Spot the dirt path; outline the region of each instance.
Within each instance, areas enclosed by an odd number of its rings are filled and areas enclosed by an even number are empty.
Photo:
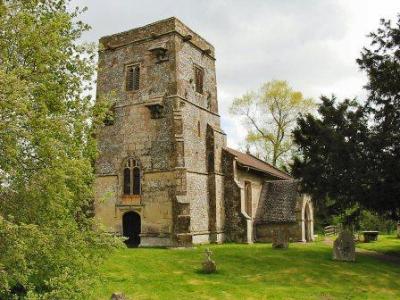
[[[358,248],[356,246],[356,253],[360,254],[364,256],[372,257],[378,260],[385,262],[391,263],[400,266],[400,257],[395,256],[386,254],[380,252],[369,250]],[[324,242],[326,244],[330,246],[333,246],[333,240],[329,237],[325,237]]]

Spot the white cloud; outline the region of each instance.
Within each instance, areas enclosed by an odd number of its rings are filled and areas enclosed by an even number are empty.
[[[362,47],[368,45],[367,34],[378,27],[380,18],[394,18],[400,11],[400,1],[396,0],[326,0],[322,1],[314,0],[301,1],[291,0],[230,0],[163,0],[134,1],[126,0],[74,0],[73,5],[88,6],[89,10],[84,16],[84,20],[92,26],[93,30],[84,36],[85,40],[96,41],[102,36],[119,32],[172,16],[177,17],[213,44],[216,48],[217,62],[218,96],[223,129],[228,133],[228,145],[235,146],[245,137],[245,132],[239,121],[227,112],[233,98],[239,96],[248,90],[258,88],[261,83],[273,79],[286,79],[294,88],[303,92],[307,96],[317,98],[322,94],[329,95],[333,93],[340,98],[357,96],[362,99],[365,95],[361,87],[365,84],[365,78],[354,61],[359,55]]]

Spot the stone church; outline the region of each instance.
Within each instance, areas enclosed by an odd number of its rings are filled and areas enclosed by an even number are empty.
[[[145,26],[109,36],[100,39],[99,64],[97,87],[97,97],[111,97],[115,102],[103,126],[97,133],[100,153],[96,163],[95,200],[95,215],[108,231],[125,236],[131,244],[143,246],[189,246],[194,244],[230,241],[247,243],[269,241],[273,238],[275,228],[285,228],[292,241],[309,241],[313,239],[313,208],[309,198],[299,194],[297,182],[289,175],[250,154],[237,151],[226,146],[226,135],[221,128],[218,110],[214,47],[176,18],[169,18]]]

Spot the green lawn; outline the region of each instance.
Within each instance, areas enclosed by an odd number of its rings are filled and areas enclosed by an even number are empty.
[[[394,235],[379,235],[378,237],[378,241],[374,242],[366,243],[360,242],[362,243],[357,243],[357,247],[360,248],[379,252],[400,257],[400,239],[399,239]]]
[[[291,244],[289,250],[273,250],[270,244],[257,244],[251,245],[229,244],[210,246],[219,269],[217,274],[206,275],[198,271],[204,256],[205,246],[189,249],[125,249],[116,251],[101,267],[102,280],[95,289],[94,299],[109,299],[112,292],[121,291],[132,299],[318,299],[322,300],[339,299],[400,299],[400,267],[379,261],[369,257],[358,255],[356,263],[335,262],[331,260],[331,248],[322,242],[310,244]]]

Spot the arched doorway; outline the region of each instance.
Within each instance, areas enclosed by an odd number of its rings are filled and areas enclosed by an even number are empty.
[[[123,216],[123,235],[129,239],[124,242],[130,247],[137,247],[140,243],[141,221],[140,215],[138,213],[131,211],[128,212],[126,212]]]
[[[302,219],[303,225],[302,223],[303,232],[302,236],[303,234],[302,240],[305,242],[310,242],[314,240],[313,237],[314,232],[313,231],[313,216],[312,205],[310,201],[306,199],[303,203]]]

